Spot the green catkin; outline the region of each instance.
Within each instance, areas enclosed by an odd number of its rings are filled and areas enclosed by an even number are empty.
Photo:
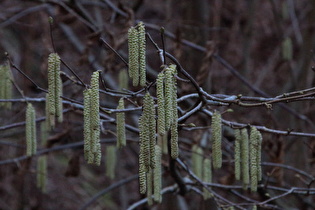
[[[150,207],[153,203],[152,199],[153,183],[153,172],[151,168],[147,174],[146,173],[147,177],[147,194],[148,204]]]
[[[12,97],[12,90],[13,88],[12,83],[12,79],[13,79],[9,65],[1,65],[0,68],[0,98],[3,99],[11,99]],[[10,102],[6,102],[4,103],[0,103],[0,108],[1,106],[4,107],[6,109],[11,109],[12,105],[12,103]]]
[[[173,117],[172,115],[171,130],[171,156],[174,160],[175,159],[177,158],[179,154],[178,143],[178,120],[177,101],[177,90],[176,79],[174,75],[176,75],[176,66],[174,65],[170,65],[169,69],[170,68],[173,74],[173,80],[172,85],[173,83],[172,100],[172,111]]]
[[[128,89],[128,71],[127,73],[126,69],[121,69],[123,70],[119,71],[119,75],[118,77],[120,90],[124,90]]]
[[[240,180],[241,176],[241,134],[239,129],[236,129],[234,130],[235,134],[235,141],[234,154],[235,160],[234,164],[235,178],[236,180]]]
[[[158,129],[158,133],[161,135],[165,135],[165,107],[164,88],[164,73],[162,72],[158,74],[156,82],[157,86],[157,101],[158,107],[157,111],[158,115],[158,123],[157,121]]]
[[[258,173],[258,181],[261,181],[262,179],[262,172],[261,163],[261,159],[262,143],[262,135],[259,131],[258,137],[259,141],[258,142],[257,157]]]
[[[83,91],[84,101],[84,108],[83,112],[84,120],[84,154],[85,160],[89,162],[93,162],[93,160],[88,157],[90,157],[91,149],[90,147],[91,143],[91,136],[90,113],[90,95],[91,89],[87,89]]]
[[[139,190],[141,194],[145,194],[146,192],[146,167],[144,162],[145,156],[144,158],[144,153],[145,147],[144,149],[144,144],[143,144],[146,138],[144,135],[143,130],[144,125],[143,124],[143,119],[142,115],[139,119],[139,123],[140,137],[139,141],[140,143],[139,160],[139,186],[140,190]]]
[[[172,71],[170,68],[166,68],[164,75],[165,73],[165,124],[166,130],[169,130],[172,122],[173,112],[173,100],[174,94],[173,95],[174,87],[173,81],[174,83]]]
[[[145,55],[146,49],[145,29],[143,22],[139,22],[138,25],[138,34],[139,56],[139,66],[140,82],[140,86],[145,86],[146,82],[146,59]]]
[[[36,133],[35,110],[31,103],[29,103],[27,104],[26,115],[26,144],[27,148],[26,155],[29,156],[36,154],[37,146]]]
[[[150,150],[149,145],[150,141],[149,136],[149,132],[147,128],[147,116],[146,118],[145,113],[143,113],[144,115],[140,116],[139,121],[139,134],[140,142],[139,140],[140,145],[140,149],[139,164],[142,163],[143,163],[145,171],[146,172],[148,172],[150,167]],[[142,169],[141,166],[140,168]],[[141,158],[141,162],[140,160]]]
[[[192,150],[192,170],[197,177],[202,178],[203,172],[202,173],[203,159],[203,152],[202,148],[197,145],[193,145]]]
[[[250,139],[249,143],[250,159],[249,157],[250,163],[250,176],[251,182],[250,180],[251,191],[253,192],[257,191],[258,177],[258,155],[257,157],[259,142],[259,132],[256,127],[251,127],[250,130]]]
[[[155,160],[154,156],[155,156],[156,135],[156,125],[155,112],[154,101],[149,92],[147,92],[144,97],[143,108],[143,112],[144,118],[146,121],[145,125],[147,125],[145,129],[147,129],[149,133],[149,140],[148,138],[149,143],[150,165],[151,168],[154,168],[155,164],[154,162]]]
[[[47,173],[47,156],[45,155],[40,157],[39,157],[37,161],[37,186],[44,194],[46,191]]]
[[[243,188],[246,189],[250,182],[249,174],[249,156],[248,133],[246,128],[243,128],[241,131],[241,161],[242,159],[241,166],[242,171],[241,174],[242,174]]]
[[[90,122],[91,126],[92,138],[91,151],[94,153],[96,153],[97,144],[99,143],[100,137],[100,133],[99,126],[100,128],[99,108],[99,73],[98,71],[94,71],[91,77],[91,83],[90,102],[91,106],[90,107]]]
[[[212,175],[211,164],[211,160],[209,158],[205,158],[203,161],[203,167],[202,165],[203,171],[203,176],[202,180],[207,183],[212,183]],[[203,188],[203,196],[204,200],[206,200],[212,197],[211,191],[210,193],[206,188]]]
[[[138,32],[136,28],[135,27],[131,27],[128,31],[128,44],[129,62],[129,76],[132,80],[133,86],[137,86],[139,83],[139,49],[138,36]]]
[[[106,147],[106,177],[107,175],[110,179],[114,179],[115,178],[115,174],[116,158],[116,146],[112,145]]]
[[[125,113],[123,112],[117,112],[116,116],[117,128],[117,146],[118,148],[122,148],[122,147],[126,146],[126,141],[125,124]],[[124,100],[125,99],[121,98],[117,107],[117,109],[124,109]]]
[[[84,118],[84,153],[85,159],[89,164],[93,164],[100,165],[101,161],[101,156],[100,133],[100,129],[99,106],[99,72],[97,71],[92,74],[91,81],[91,88],[84,90],[83,94],[84,96],[84,114],[83,112]]]
[[[62,120],[62,101],[61,97],[62,93],[62,82],[60,76],[60,58],[57,53],[51,53],[48,58],[48,101],[45,102],[48,103],[49,108],[50,118],[56,119],[55,118],[57,117],[59,122],[60,121]],[[51,122],[51,126],[54,127],[55,124]]]
[[[214,169],[217,169],[222,167],[222,151],[221,147],[222,135],[221,118],[221,114],[218,111],[214,111],[212,118],[212,149],[213,165]]]
[[[154,178],[153,177],[154,191],[153,189],[154,195],[154,201],[161,203],[162,201],[161,189],[162,187],[162,173],[161,164],[162,152],[160,146],[156,145],[155,146],[155,153],[156,151],[155,160],[155,165],[153,174]]]

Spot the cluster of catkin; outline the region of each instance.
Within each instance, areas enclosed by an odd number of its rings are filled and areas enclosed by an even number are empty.
[[[171,134],[171,149],[170,153],[172,158],[176,159],[178,156],[178,126],[177,119],[178,121],[177,100],[177,89],[176,78],[175,78],[177,74],[176,65],[168,65],[163,71],[158,74],[156,82],[157,86],[157,103],[158,107],[157,112],[158,119],[157,124],[158,129],[157,129],[159,136],[163,138],[167,133],[169,130]],[[164,146],[167,142],[163,142]]]
[[[146,70],[145,66],[146,62],[145,55],[146,46],[145,33],[145,27],[143,23],[144,22],[139,22],[137,26],[133,27],[131,27],[128,31],[128,39],[129,61],[129,76],[132,80],[133,86],[145,86],[146,80]]]
[[[222,167],[222,150],[221,146],[222,138],[222,121],[220,112],[215,110],[213,113],[211,123],[211,130],[212,136],[211,140],[212,146],[212,164],[214,169],[218,169]],[[201,177],[204,182],[208,183],[212,183],[212,172],[211,159],[208,157],[204,158],[204,152],[201,147],[197,145],[193,145],[192,149],[192,153],[191,160],[192,170],[196,176]],[[203,197],[205,200],[211,198],[212,196],[208,189],[204,188]]]
[[[62,93],[62,83],[60,75],[60,58],[58,54],[56,53],[51,53],[48,58],[48,93],[46,96],[46,116],[49,127],[54,128],[55,126],[55,119],[57,118],[58,122],[62,122],[63,120],[63,112],[62,97],[61,99]]]
[[[246,128],[240,129],[235,129],[235,176],[236,180],[242,180],[244,188],[247,188],[250,184],[251,191],[257,191],[257,187],[258,183],[262,178],[261,163],[261,152],[262,136],[260,132],[258,131],[256,127],[250,126],[250,134],[248,137],[248,132]]]
[[[88,163],[92,164],[100,165],[101,161],[101,156],[100,133],[100,128],[99,105],[99,72],[97,71],[92,74],[91,79],[91,83],[90,87],[83,91],[84,101],[84,114],[83,112],[84,120],[84,153],[85,159]]]
[[[151,204],[152,202],[152,192],[154,195],[154,200],[157,202],[161,202],[162,198],[160,191],[161,191],[161,148],[156,143],[156,112],[154,104],[154,100],[148,91],[144,96],[143,103],[143,112],[139,119],[139,142],[140,146],[139,159],[139,177],[140,193],[143,194],[147,193],[148,203]]]
[[[205,158],[204,157],[204,153],[203,149],[199,146],[197,145],[193,145],[192,150],[191,162],[192,168],[193,173],[197,176],[201,178],[202,178],[203,181],[207,183],[211,183],[212,181],[212,175],[211,160],[209,157]],[[212,197],[212,195],[209,191],[208,189],[204,188],[203,191],[203,196],[204,200],[206,200]]]
[[[0,65],[0,98],[3,99],[11,99],[12,97],[12,78],[13,78],[10,70],[10,66],[8,65]],[[0,103],[0,107],[6,108],[7,109],[11,109],[12,103],[10,102],[6,102],[4,103]]]

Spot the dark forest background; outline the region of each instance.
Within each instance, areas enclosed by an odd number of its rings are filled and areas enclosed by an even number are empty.
[[[165,50],[173,55],[205,91],[222,98],[232,96],[248,96],[247,103],[264,101],[259,97],[274,100],[283,94],[298,91],[292,96],[301,96],[294,100],[288,100],[283,103],[272,103],[272,110],[263,105],[247,107],[232,103],[228,106],[208,106],[209,110],[216,109],[223,112],[230,108],[234,111],[223,114],[224,120],[266,127],[272,130],[261,130],[263,135],[262,165],[264,177],[261,188],[256,194],[237,188],[224,188],[223,185],[241,186],[234,180],[233,163],[233,137],[230,126],[224,125],[223,151],[224,167],[213,172],[213,182],[221,185],[212,189],[235,204],[234,208],[251,209],[254,203],[261,209],[314,209],[315,144],[314,137],[315,126],[314,87],[315,79],[313,71],[315,38],[315,1],[303,0],[234,0],[185,0],[137,0],[133,1],[121,0],[68,1],[2,0],[0,4],[0,64],[8,62],[6,51],[14,64],[39,86],[47,90],[47,59],[49,54],[54,51],[51,37],[53,37],[55,48],[63,61],[88,85],[92,71],[102,70],[106,87],[112,90],[120,90],[118,74],[127,67],[110,48],[100,41],[101,37],[128,62],[127,30],[139,21],[143,21],[147,31],[162,49],[161,27],[165,28],[164,41]],[[6,110],[0,106],[0,209],[80,209],[101,190],[108,189],[104,194],[92,202],[88,209],[124,209],[146,197],[139,194],[137,177],[125,183],[126,179],[138,174],[138,134],[127,131],[128,145],[117,153],[116,177],[112,180],[105,175],[105,146],[115,144],[115,124],[103,118],[102,131],[102,142],[103,160],[101,166],[88,165],[83,159],[83,122],[82,111],[68,103],[64,103],[65,120],[50,133],[47,145],[38,148],[38,155],[31,158],[25,156],[25,99],[32,99],[37,112],[36,117],[40,122],[45,115],[44,94],[29,80],[11,67],[15,85],[12,109]],[[218,209],[219,204],[227,208],[228,204],[211,200],[203,201],[202,196],[192,191],[182,196],[176,191],[163,195],[163,202],[149,207],[145,204],[139,205],[138,209]],[[201,141],[207,133],[206,128],[210,126],[211,118],[201,113],[195,113],[184,124],[193,123],[202,129],[188,129],[180,132],[180,152],[182,160],[189,164],[191,146]],[[63,93],[65,97],[82,102],[84,87],[75,83],[76,79],[63,63],[62,67]],[[153,44],[147,40],[147,82],[154,82],[162,64]],[[48,158],[47,193],[42,193],[36,186],[36,158],[46,154]],[[120,96],[115,94],[101,94],[101,107],[115,110]],[[163,188],[176,183],[169,172],[167,159],[163,159]],[[178,97],[197,92],[190,83],[178,81]],[[136,127],[140,110],[127,113],[127,123]],[[188,110],[197,102],[193,97],[180,105],[183,110]],[[134,107],[132,101],[142,101],[140,96],[130,98],[129,108]],[[132,94],[141,88],[129,86]],[[48,20],[50,16],[55,20],[50,28]],[[189,176],[183,169],[179,169],[183,176]],[[289,135],[296,131],[303,135]],[[115,113],[107,115],[115,119]],[[288,131],[286,135],[276,131]],[[107,188],[116,184],[117,188]],[[273,186],[283,191],[267,187]],[[275,198],[264,204],[271,197]]]

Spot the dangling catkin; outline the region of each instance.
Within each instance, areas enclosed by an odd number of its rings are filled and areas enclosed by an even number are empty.
[[[155,159],[155,155],[156,135],[156,125],[155,112],[154,101],[149,92],[147,92],[144,97],[143,108],[143,112],[144,118],[147,122],[144,124],[147,125],[146,129],[148,130],[149,134],[149,139],[148,139],[150,143],[149,144],[150,152],[149,150],[150,158],[150,167],[154,169],[155,163],[154,164]]]
[[[145,55],[146,49],[145,29],[143,22],[139,22],[138,25],[138,35],[139,53],[139,68],[140,82],[140,86],[145,86],[146,82],[146,59]]]
[[[157,86],[157,98],[158,110],[157,108],[158,116],[158,124],[157,122],[158,128],[158,132],[160,135],[164,135],[165,133],[165,107],[164,88],[164,73],[162,72],[158,74],[156,82]]]
[[[117,112],[116,116],[117,128],[117,146],[118,148],[122,148],[122,147],[126,146],[126,142],[125,125],[125,113],[123,112]],[[117,107],[117,109],[124,109],[124,100],[125,99],[121,98]]]
[[[139,51],[138,34],[137,30],[135,27],[131,27],[128,31],[128,44],[129,62],[129,76],[132,80],[133,84],[133,86],[137,86],[139,83]]]
[[[12,91],[13,87],[12,86],[12,82],[13,78],[11,73],[10,66],[8,65],[0,65],[0,98],[3,99],[11,99],[12,97]],[[12,105],[12,103],[10,102],[6,102],[4,103],[0,103],[0,108],[1,106],[4,107],[6,109],[11,109]]]
[[[248,133],[246,128],[243,128],[241,131],[241,165],[242,173],[241,171],[242,176],[243,184],[244,189],[246,189],[249,184],[249,154]]]
[[[90,101],[91,105],[90,108],[90,118],[92,137],[91,151],[94,153],[96,153],[96,144],[98,144],[100,139],[100,133],[99,126],[100,128],[99,108],[99,73],[97,70],[95,73],[94,71],[91,77],[91,84]]]
[[[203,167],[202,165],[203,172],[203,176],[202,180],[207,183],[212,183],[212,175],[211,164],[211,160],[209,158],[205,158],[203,161]],[[203,188],[203,196],[204,200],[206,200],[212,197],[211,191],[210,193],[206,188]]]
[[[202,172],[203,158],[203,152],[202,148],[197,145],[193,145],[192,150],[192,170],[197,177],[202,178],[203,170]]]
[[[173,99],[174,93],[173,95],[174,87],[173,83],[174,81],[172,72],[170,68],[166,68],[164,75],[165,73],[165,124],[166,130],[169,130],[172,122],[173,112]]]
[[[90,113],[90,105],[91,107],[90,95],[91,89],[87,89],[83,91],[84,99],[84,108],[83,112],[84,120],[84,154],[85,160],[92,163],[94,158],[88,158],[92,155],[89,154],[92,153],[91,150],[90,146],[91,144],[91,132]],[[88,161],[89,160],[91,161]]]
[[[106,177],[107,175],[110,179],[114,179],[115,178],[115,174],[116,158],[116,146],[112,145],[106,147]]]
[[[60,58],[57,53],[51,53],[48,58],[48,101],[45,102],[48,103],[48,104],[50,116],[49,118],[54,118],[52,119],[58,118],[58,121],[62,121],[62,113],[63,115],[62,108],[62,99],[60,98],[62,95],[62,82],[60,76]],[[54,122],[51,122],[51,126],[54,127]]]
[[[139,186],[140,190],[139,190],[141,194],[145,194],[146,192],[146,172],[148,171],[146,166],[145,161],[147,161],[147,157],[145,157],[145,155],[149,155],[144,151],[147,150],[147,149],[144,144],[147,139],[147,135],[148,133],[143,129],[145,129],[143,120],[143,116],[140,116],[138,124],[139,124],[139,142],[140,146],[139,157]],[[149,165],[148,163],[147,165]]]
[[[172,76],[173,82],[172,81],[173,86],[172,97],[172,112],[171,129],[171,156],[174,160],[175,159],[177,158],[179,154],[178,143],[178,120],[177,101],[177,87],[175,75],[177,74],[176,71],[176,66],[174,65],[170,65],[169,69],[170,68],[173,74],[173,78]]]
[[[258,140],[259,138],[258,142],[257,157],[258,173],[258,181],[261,181],[262,179],[262,174],[261,163],[261,159],[262,143],[262,135],[259,131]]]
[[[30,103],[27,104],[26,115],[26,144],[27,148],[26,155],[29,156],[36,154],[37,146],[36,131],[35,110],[32,104]]]
[[[221,114],[217,111],[214,111],[212,118],[212,149],[213,165],[214,169],[216,169],[221,168],[222,164],[222,151],[221,147],[222,135],[221,118]]]
[[[260,132],[258,131],[256,127],[251,127],[250,132],[250,141],[249,145],[250,149],[250,169],[251,187],[251,191],[257,191],[257,186],[260,176],[259,178],[260,169],[259,171],[260,166],[259,155],[259,150],[261,150],[260,146],[261,136]]]
[[[84,114],[83,112],[84,118],[84,146],[85,158],[88,163],[93,163],[97,165],[101,164],[100,163],[101,157],[100,133],[100,129],[99,106],[99,72],[97,71],[92,74],[91,81],[91,87],[83,92],[84,96]]]
[[[155,154],[156,152],[155,159],[155,165],[153,174],[154,178],[153,180],[154,188],[154,201],[161,203],[162,201],[161,189],[162,187],[162,178],[161,163],[162,153],[161,148],[157,145],[155,145]]]
[[[143,115],[139,117],[139,123],[138,121],[139,127],[139,138],[140,138],[139,142],[140,146],[140,150],[139,163],[143,163],[145,171],[146,172],[148,172],[150,167],[150,143],[149,132],[147,128],[147,117],[146,117],[143,112]],[[140,169],[142,169],[141,166]],[[140,160],[141,158],[141,162]]]
[[[234,154],[235,160],[234,164],[235,170],[235,178],[236,180],[240,180],[241,176],[241,133],[240,129],[236,129],[234,130],[235,134],[235,139]]]

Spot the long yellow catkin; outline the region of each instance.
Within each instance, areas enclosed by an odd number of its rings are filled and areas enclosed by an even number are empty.
[[[30,103],[28,103],[26,111],[26,144],[27,148],[26,155],[29,156],[36,154],[37,147],[36,130],[35,114],[35,110],[32,104]]]
[[[156,151],[155,160],[155,165],[153,174],[154,178],[153,177],[154,191],[154,201],[161,203],[162,201],[161,189],[162,187],[162,168],[161,163],[162,153],[161,148],[157,145],[155,145],[155,153]]]
[[[83,112],[84,122],[84,154],[85,160],[91,163],[94,161],[94,155],[92,159],[91,154],[91,147],[90,149],[91,141],[91,132],[90,113],[90,105],[91,107],[90,94],[91,90],[89,89],[87,89],[83,91],[84,101],[84,108]]]
[[[192,170],[197,177],[202,178],[203,170],[202,166],[203,164],[203,152],[202,148],[197,145],[193,145],[192,150]]]
[[[63,118],[62,115],[62,99],[60,98],[62,95],[62,82],[60,76],[60,58],[57,53],[51,53],[48,58],[48,101],[45,102],[48,103],[48,104],[50,116],[49,118],[55,119],[57,117],[59,122],[61,122]],[[50,122],[51,126],[54,127],[54,122]]]
[[[261,181],[262,179],[262,175],[261,160],[262,143],[263,137],[262,139],[262,135],[259,131],[258,137],[259,141],[258,139],[257,159],[258,171],[258,181]]]
[[[150,167],[154,169],[155,163],[154,164],[155,159],[155,155],[156,135],[156,125],[155,112],[154,101],[149,92],[147,92],[144,97],[143,108],[143,112],[144,118],[146,121],[146,129],[148,130],[149,134],[149,146],[150,152],[149,150],[150,158]]]
[[[158,123],[157,121],[158,129],[158,133],[161,135],[165,135],[165,107],[164,88],[164,73],[162,72],[158,74],[156,82],[157,86],[157,101],[158,107],[157,111],[158,115]]]
[[[234,130],[235,134],[235,140],[234,153],[234,157],[235,161],[234,164],[235,178],[236,180],[240,180],[241,176],[241,134],[239,129],[236,129]]]
[[[250,176],[250,187],[252,192],[253,192],[257,191],[258,177],[258,162],[257,158],[258,148],[259,142],[258,144],[259,138],[259,132],[256,127],[251,127],[250,130],[249,149],[250,153],[249,154]]]
[[[205,158],[203,161],[203,167],[202,165],[203,171],[203,176],[202,180],[207,183],[212,183],[212,175],[211,164],[211,160],[209,158]],[[204,200],[206,200],[212,197],[211,191],[210,193],[206,188],[203,188],[203,196]]]
[[[116,146],[112,145],[106,147],[106,177],[107,175],[110,179],[114,179],[115,178],[115,174],[116,158]]]
[[[126,141],[125,124],[125,113],[123,112],[117,112],[116,116],[117,128],[117,146],[118,148],[122,148],[122,147],[126,146]],[[117,109],[124,109],[124,100],[125,99],[121,98],[117,107]]]
[[[145,55],[146,49],[145,29],[143,22],[139,22],[138,25],[138,35],[139,53],[139,70],[140,82],[140,86],[145,86],[146,82],[146,59]]]
[[[83,92],[84,96],[84,114],[83,112],[84,118],[84,146],[85,158],[88,163],[93,163],[100,166],[101,160],[101,156],[100,133],[100,129],[99,106],[99,72],[97,71],[92,74],[91,81],[91,88],[86,90]]]
[[[13,78],[10,70],[10,66],[8,65],[0,65],[0,98],[3,99],[11,99],[12,97],[12,88],[13,90],[12,84],[12,80]],[[1,106],[7,109],[11,109],[12,105],[12,103],[10,102],[6,102],[4,103],[0,103],[0,108]]]
[[[149,154],[145,153],[146,149],[147,150],[145,142],[148,138],[148,136],[147,138],[148,133],[143,131],[145,131],[145,126],[143,120],[143,116],[140,116],[138,124],[139,124],[139,142],[140,146],[139,157],[139,190],[141,194],[145,194],[146,192],[147,185],[146,184],[146,174],[147,170],[146,166],[145,161],[147,161],[147,157],[144,156]]]
[[[222,135],[221,118],[221,114],[217,111],[216,110],[213,114],[212,119],[212,148],[213,166],[216,170],[217,169],[222,167],[222,151],[221,147]]]
[[[241,131],[241,161],[242,177],[243,185],[244,189],[246,189],[250,182],[249,171],[249,154],[248,133],[246,128],[243,128]]]
[[[173,84],[172,97],[172,111],[171,130],[171,156],[174,160],[175,159],[177,158],[179,154],[178,141],[178,120],[177,101],[177,87],[176,80],[175,76],[177,75],[176,66],[177,65],[170,65],[169,67],[171,70],[173,75],[172,80],[173,78],[172,86]]]
[[[142,113],[144,114],[140,116],[139,121],[139,138],[140,150],[139,163],[143,163],[145,171],[146,172],[148,172],[150,167],[150,143],[149,132],[147,128],[147,116],[145,116],[145,112]],[[142,169],[141,166],[140,168]]]
[[[173,81],[174,83],[172,71],[170,68],[166,68],[164,75],[165,73],[165,124],[166,130],[169,130],[172,122],[173,112],[174,111],[173,106],[173,102],[174,96],[173,92],[174,90],[174,86]]]
[[[133,86],[137,86],[139,83],[139,51],[138,34],[137,30],[135,27],[131,27],[128,31],[128,45],[129,63],[129,76],[132,80]]]

